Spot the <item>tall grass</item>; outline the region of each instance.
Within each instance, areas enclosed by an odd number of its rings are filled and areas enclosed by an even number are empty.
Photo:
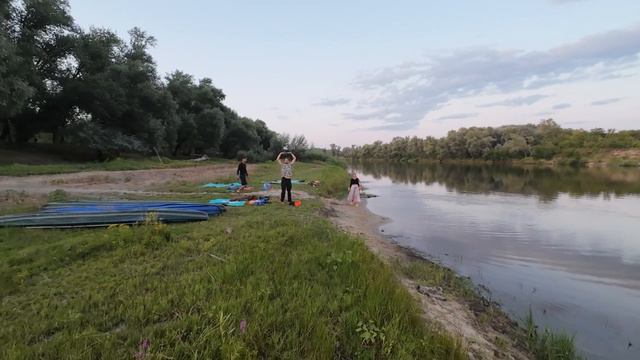
[[[163,226],[151,221],[139,227],[118,226],[107,229],[50,231],[0,228],[0,341],[0,359],[55,358],[172,358],[383,359],[464,359],[465,354],[458,341],[434,327],[425,326],[414,301],[397,280],[392,270],[368,250],[362,241],[340,231],[318,215],[322,205],[319,200],[308,200],[301,208],[273,205],[232,209],[224,215],[202,223]]]
[[[576,351],[573,337],[565,333],[559,332],[554,332],[546,328],[541,333],[538,329],[538,326],[535,324],[531,309],[524,321],[524,326],[527,333],[527,345],[532,354],[534,354],[536,360],[579,360],[584,359]]]

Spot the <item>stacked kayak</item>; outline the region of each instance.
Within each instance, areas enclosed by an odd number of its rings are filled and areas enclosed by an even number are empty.
[[[114,202],[84,202],[52,203],[45,206],[39,213],[4,216],[0,216],[0,227],[54,228],[104,227],[117,224],[136,224],[144,222],[152,212],[157,221],[165,223],[174,223],[198,221],[206,221],[211,216],[219,215],[226,210],[222,206],[194,203],[174,202],[116,201]]]
[[[172,210],[176,211],[185,210],[204,212],[208,215],[219,215],[225,211],[224,207],[209,204],[183,202],[150,201],[101,201],[97,202],[72,202],[50,203],[44,206],[40,213],[76,213],[99,212],[136,211],[142,210],[143,211]]]

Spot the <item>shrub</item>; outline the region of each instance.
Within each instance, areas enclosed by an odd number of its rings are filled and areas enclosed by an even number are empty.
[[[326,162],[332,159],[332,157],[327,153],[321,150],[317,149],[310,149],[312,150],[308,150],[301,154],[301,160],[308,161],[321,161]]]

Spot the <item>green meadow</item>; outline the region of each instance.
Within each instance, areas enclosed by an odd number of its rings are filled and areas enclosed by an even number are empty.
[[[0,344],[0,359],[46,358],[119,358],[180,359],[184,358],[373,359],[464,359],[467,355],[458,340],[443,332],[438,326],[424,322],[415,301],[398,280],[395,272],[367,249],[362,239],[340,231],[320,214],[324,204],[318,199],[311,199],[298,208],[275,203],[261,207],[234,208],[206,222],[168,226],[151,222],[138,226],[115,226],[107,229],[69,230],[0,229]],[[297,175],[320,180],[323,185],[316,192],[322,196],[343,193],[346,174],[342,167],[316,164],[297,164]],[[277,175],[277,167],[266,165],[260,167],[254,177],[271,178]]]

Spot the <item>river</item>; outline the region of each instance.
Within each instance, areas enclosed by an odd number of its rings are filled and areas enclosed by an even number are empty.
[[[531,310],[538,325],[575,335],[576,348],[589,359],[640,359],[640,169],[609,168],[557,169],[502,166],[378,163],[354,163],[367,192],[379,196],[368,200],[368,206],[371,211],[392,220],[383,226],[384,233],[393,241],[427,258],[438,261],[489,289],[491,298],[499,302],[514,318],[521,319]]]

